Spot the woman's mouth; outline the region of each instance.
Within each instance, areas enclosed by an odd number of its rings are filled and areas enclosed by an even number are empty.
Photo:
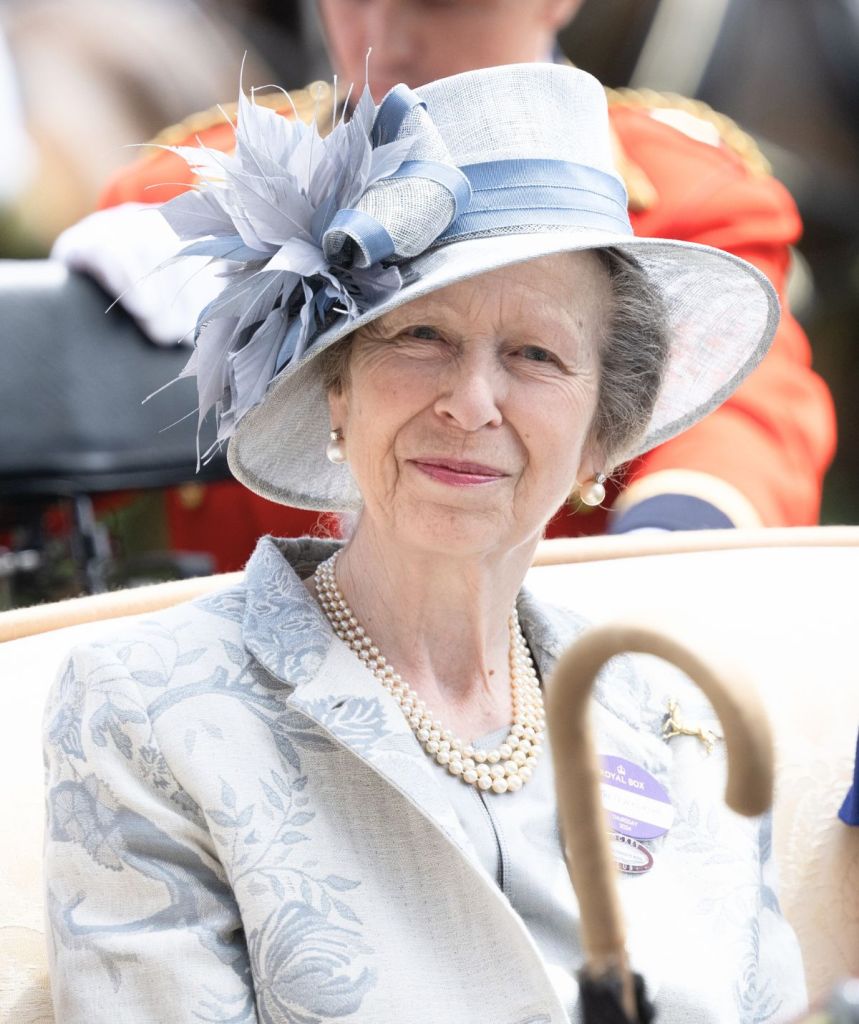
[[[474,486],[490,484],[508,476],[505,472],[496,468],[478,463],[444,459],[421,459],[410,460],[415,467],[424,474],[439,482],[454,486]]]

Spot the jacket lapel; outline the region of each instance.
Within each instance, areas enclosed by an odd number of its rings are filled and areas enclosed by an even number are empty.
[[[247,598],[243,626],[244,644],[270,674],[292,688],[285,703],[324,731],[330,739],[371,767],[385,782],[401,793],[482,872],[473,849],[439,781],[441,769],[424,753],[396,702],[348,647],[333,632],[325,616],[301,581],[339,546],[334,542],[310,540],[286,541],[263,538],[246,569]]]
[[[312,539],[280,540],[262,539],[245,570],[247,594],[243,625],[244,644],[269,673],[291,689],[286,704],[309,719],[334,741],[372,768],[386,783],[400,792],[485,875],[440,781],[442,770],[424,753],[395,701],[356,656],[333,632],[326,617],[301,581],[340,546],[338,542]],[[672,756],[660,738],[662,711],[645,679],[631,668],[628,657],[614,658],[602,672],[595,690],[595,722],[599,749],[640,763],[659,777],[666,773]],[[582,617],[539,601],[523,588],[518,601],[520,620],[545,686],[558,658],[588,625]]]
[[[286,706],[324,734],[325,740],[335,743],[375,771],[382,781],[403,795],[450,844],[451,851],[463,857],[472,870],[473,887],[462,886],[463,900],[483,899],[503,910],[499,922],[509,927],[509,939],[519,932],[518,959],[501,970],[515,973],[518,984],[539,994],[541,1023],[566,1019],[534,940],[495,883],[480,864],[440,781],[441,771],[422,750],[394,699],[387,693],[372,674],[334,634],[326,618],[301,581],[338,546],[333,542],[311,540],[281,541],[262,539],[246,569],[246,601],[243,620],[243,640],[248,650],[271,677],[283,684]],[[615,658],[603,672],[594,694],[599,748],[645,765],[657,777],[665,777],[671,754],[659,738],[660,714],[649,685],[630,667],[628,658]],[[544,683],[549,683],[552,670],[564,649],[579,636],[588,623],[567,610],[554,608],[523,590],[518,601],[520,620]]]

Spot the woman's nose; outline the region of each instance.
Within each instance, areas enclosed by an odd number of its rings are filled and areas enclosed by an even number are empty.
[[[451,367],[444,377],[439,395],[435,404],[435,412],[446,421],[466,431],[477,431],[484,427],[500,426],[503,421],[501,409],[504,392],[504,384],[496,367],[471,360]]]

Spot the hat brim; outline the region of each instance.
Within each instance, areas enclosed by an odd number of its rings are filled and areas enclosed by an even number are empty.
[[[458,282],[504,267],[559,253],[611,247],[630,255],[663,293],[668,314],[669,350],[665,376],[647,431],[624,456],[625,462],[677,435],[723,403],[764,357],[778,324],[779,308],[776,293],[767,278],[750,264],[723,251],[693,243],[606,233],[598,230],[552,230],[473,238],[445,245],[416,258],[403,268],[405,285],[388,300],[349,322],[345,318],[318,336],[297,363],[287,366],[272,382],[262,403],[243,417],[228,445],[228,462],[235,477],[253,491],[269,500],[300,508],[341,512],[359,510],[362,500],[347,465],[334,465],[324,456],[330,428],[327,398],[320,376],[318,355],[359,327],[408,302]]]

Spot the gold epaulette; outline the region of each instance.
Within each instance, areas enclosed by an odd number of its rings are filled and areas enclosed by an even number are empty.
[[[316,81],[301,89],[286,93],[280,89],[265,92],[254,91],[254,103],[273,109],[293,108],[298,118],[307,123],[316,118],[320,127],[320,133],[324,135],[331,119],[335,95],[331,84],[323,81]],[[162,130],[148,143],[148,147],[167,146],[174,146],[186,143],[196,135],[226,121],[236,124],[238,102],[230,102],[191,115],[182,121]],[[155,148],[147,148],[144,152],[151,157],[160,151]]]
[[[704,102],[672,93],[646,89],[621,88],[617,89],[606,88],[608,104],[647,109],[670,109],[679,110],[715,127],[722,142],[741,159],[751,173],[762,176],[771,174],[771,166],[754,139],[729,117],[716,111]]]

